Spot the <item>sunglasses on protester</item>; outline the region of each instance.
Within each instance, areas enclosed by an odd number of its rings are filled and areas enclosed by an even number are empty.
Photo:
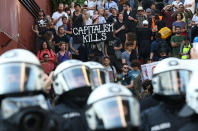
[[[123,69],[128,69],[128,67],[123,67]]]

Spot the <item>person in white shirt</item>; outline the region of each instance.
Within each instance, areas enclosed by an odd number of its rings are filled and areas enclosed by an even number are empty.
[[[192,24],[191,22],[192,26],[198,25],[198,9],[197,7],[197,12],[195,14],[192,19]]]
[[[109,74],[110,82],[114,82],[117,76],[116,68],[112,65],[110,65],[111,62],[109,57],[105,56],[107,57],[104,57],[103,61],[104,59],[103,63],[104,61],[104,66],[106,70],[107,70]]]
[[[88,3],[87,8],[89,11],[91,18],[94,14],[94,10],[96,9],[96,2],[92,0],[88,0],[87,5]]]
[[[105,9],[111,9],[113,7],[117,9],[115,10],[118,10],[118,6],[117,3],[111,0],[107,0],[109,1],[105,3]]]
[[[92,25],[92,19],[90,19],[90,14],[91,13],[87,12],[85,13],[85,17],[83,17],[84,19],[84,25]]]
[[[67,17],[68,19],[68,17],[67,13],[63,11],[64,9],[64,4],[63,3],[59,3],[58,10],[59,11],[54,12],[52,16],[53,23],[56,25],[56,30],[58,30],[58,27],[62,25],[63,24],[62,19],[63,16]]]
[[[97,24],[102,24],[106,23],[106,21],[104,17],[104,8],[100,7],[102,8],[99,8],[98,13],[99,11],[99,23]]]
[[[191,40],[192,42],[197,35],[198,33],[197,29],[198,31],[198,9],[197,7],[196,12],[193,17],[192,19],[191,26],[192,26],[191,31]]]
[[[181,4],[183,4],[180,0],[176,0],[172,2],[173,7],[174,6],[173,10],[176,11],[176,9],[178,9]]]
[[[73,12],[75,11],[74,5],[76,4],[73,2],[71,2],[71,6],[70,11],[71,9],[71,13],[73,16]]]
[[[104,7],[104,0],[98,0],[96,4],[97,4],[97,10],[98,10],[103,7]]]
[[[185,0],[184,5],[184,6],[186,9],[190,9],[192,12],[193,14],[195,11],[195,0]]]

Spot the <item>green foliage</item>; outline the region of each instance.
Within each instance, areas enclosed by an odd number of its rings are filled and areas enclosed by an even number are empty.
[[[62,3],[70,5],[72,1],[75,2],[76,2],[82,5],[83,4],[85,0],[51,0],[52,4],[52,10],[53,12],[57,10],[59,2],[60,3]]]

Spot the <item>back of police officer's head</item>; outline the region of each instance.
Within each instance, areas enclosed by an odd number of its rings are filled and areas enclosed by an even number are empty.
[[[57,66],[56,70],[54,72],[54,77],[53,75],[54,80],[53,85],[55,93],[58,99],[57,100],[57,104],[60,103],[67,101],[72,101],[72,102],[82,106],[85,105],[87,98],[89,95],[91,91],[91,89],[90,72],[89,68],[81,61],[77,60],[69,60],[67,61],[66,61]]]
[[[187,86],[191,77],[192,71],[186,63],[186,61],[175,58],[166,58],[158,63],[154,70],[152,81],[153,86],[154,90],[154,95],[156,99],[160,100],[169,104],[180,104],[184,103],[185,99],[185,95]]]
[[[121,85],[113,83],[107,83],[93,90],[88,99],[87,104],[86,115],[86,119],[88,124],[89,130],[94,131],[135,131],[140,125],[140,119],[139,104],[135,97],[132,94],[127,88]]]

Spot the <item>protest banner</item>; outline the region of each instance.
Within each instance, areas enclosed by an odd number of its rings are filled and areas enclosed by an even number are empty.
[[[143,74],[143,78],[144,80],[148,79],[151,80],[152,78],[153,73],[154,69],[159,62],[153,62],[153,63],[141,65],[142,72]]]
[[[72,28],[73,38],[73,42],[76,43],[93,43],[105,41],[111,39],[113,35],[112,36],[113,32],[113,25],[109,24],[100,24],[96,25],[91,25],[78,27],[74,27]]]

